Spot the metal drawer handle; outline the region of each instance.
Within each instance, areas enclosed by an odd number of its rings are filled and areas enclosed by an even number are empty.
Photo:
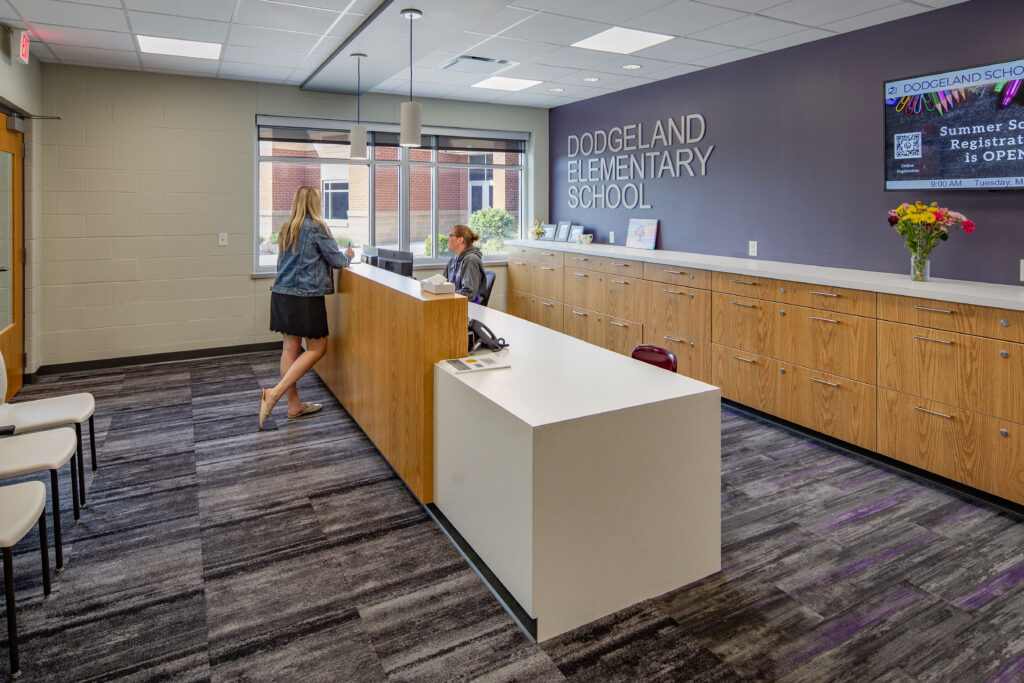
[[[630,267],[630,264],[626,263],[614,263],[614,262],[610,264],[610,265],[618,267]]]
[[[731,357],[738,360],[748,363],[752,364],[756,364],[755,360],[746,359],[735,355],[732,355]]]
[[[734,279],[730,282],[734,283],[746,285],[755,285],[758,283],[747,281],[743,281]]]
[[[684,293],[682,292],[673,290],[663,289],[663,292],[671,294],[675,294],[680,295]]]
[[[680,271],[664,269],[663,273],[664,272],[670,274],[683,275],[687,274],[683,271]]]
[[[553,256],[556,255],[552,252],[540,252],[541,255],[546,256]]]
[[[919,406],[915,406],[915,410],[949,419],[953,419],[951,415],[945,414],[938,412],[926,409]]]
[[[574,260],[579,261],[589,261],[589,259],[588,258],[580,257],[574,257]]]
[[[541,267],[542,270],[552,271],[556,270],[552,267]]]
[[[839,322],[838,320],[833,319],[821,318],[823,317],[810,316],[810,319],[836,324],[840,323]]]
[[[609,321],[611,325],[614,325],[620,327],[629,327],[628,325],[612,321]]]
[[[755,306],[751,304],[747,304],[739,302],[733,301],[732,304],[735,305],[743,307],[751,308],[755,308]]]
[[[576,311],[572,311],[572,314],[578,316],[585,317],[589,314]]]
[[[544,302],[540,302],[543,303],[541,304],[547,307],[553,307],[553,304]]]
[[[573,276],[585,278],[589,276],[587,274],[577,273],[573,273],[572,272]]]
[[[955,311],[919,306],[915,305],[914,308],[918,310],[943,313],[944,314],[953,314]]]
[[[626,281],[614,280],[610,281],[617,284],[627,285],[630,284]]]
[[[810,291],[810,294],[831,297],[839,297],[840,295],[838,294],[830,293],[815,291]]]
[[[936,342],[949,345],[953,344],[952,340],[946,341],[948,340],[943,340],[926,337],[925,336],[915,335],[916,340],[917,339]]]
[[[827,381],[811,377],[810,380],[814,382],[827,385],[831,387],[839,387],[840,385],[836,383],[827,382]]]
[[[663,336],[664,339],[674,342],[679,343],[684,343],[683,340],[674,338],[667,336]]]

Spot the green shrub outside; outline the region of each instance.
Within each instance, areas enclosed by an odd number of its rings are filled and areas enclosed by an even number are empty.
[[[470,216],[469,227],[480,236],[482,250],[486,252],[503,250],[505,241],[517,236],[517,228],[515,218],[504,209],[493,207],[478,210]]]

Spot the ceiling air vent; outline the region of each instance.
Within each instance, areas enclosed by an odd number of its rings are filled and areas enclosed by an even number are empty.
[[[506,60],[480,57],[468,55],[461,55],[440,67],[441,70],[480,74],[492,74],[515,65],[517,63]]]

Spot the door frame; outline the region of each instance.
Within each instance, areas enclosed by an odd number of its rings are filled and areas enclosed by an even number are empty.
[[[12,197],[12,221],[10,277],[12,293],[12,323],[0,331],[0,350],[3,354],[7,372],[7,394],[4,400],[10,400],[22,387],[25,367],[24,342],[25,323],[24,302],[24,265],[25,261],[24,238],[24,134],[7,128],[8,115],[0,113],[0,151],[11,153],[13,178]]]

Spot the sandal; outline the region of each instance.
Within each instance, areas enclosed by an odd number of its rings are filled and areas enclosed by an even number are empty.
[[[310,402],[306,402],[301,412],[295,415],[288,414],[289,419],[295,419],[318,412],[322,409],[322,405],[320,404]]]
[[[259,418],[259,430],[262,431],[266,420],[269,416],[273,407],[266,400],[265,393],[267,389],[261,389],[261,396],[258,416]]]

